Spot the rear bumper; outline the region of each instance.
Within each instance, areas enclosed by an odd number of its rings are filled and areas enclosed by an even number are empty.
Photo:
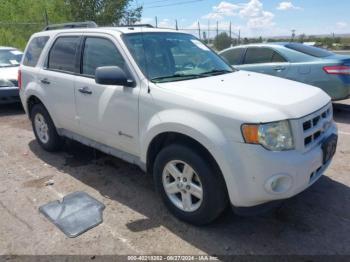
[[[0,90],[0,104],[5,104],[16,103],[20,102],[19,91],[18,87],[1,87]]]
[[[350,97],[350,86],[348,83],[344,83],[341,81],[337,81],[339,82],[331,82],[333,83],[320,88],[322,89],[331,97],[332,101],[344,100]]]

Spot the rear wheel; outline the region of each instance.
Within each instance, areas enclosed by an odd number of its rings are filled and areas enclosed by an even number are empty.
[[[164,202],[170,211],[177,217],[187,222],[197,225],[207,224],[211,222],[221,215],[228,203],[225,185],[222,177],[218,170],[211,166],[208,160],[201,156],[200,153],[183,145],[172,144],[166,147],[160,151],[156,158],[154,166],[154,178],[157,189],[160,193]]]
[[[41,147],[48,151],[56,151],[60,148],[62,144],[61,137],[57,133],[56,129],[50,116],[45,107],[41,104],[35,104],[31,111],[31,118],[33,130],[36,138]]]

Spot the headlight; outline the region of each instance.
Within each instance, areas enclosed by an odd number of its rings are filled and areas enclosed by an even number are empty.
[[[1,79],[0,77],[0,87],[12,87],[15,85],[10,81],[5,79]]]
[[[282,151],[294,149],[294,144],[290,125],[289,121],[286,120],[264,124],[246,124],[242,125],[242,131],[244,139],[246,143],[256,144],[260,144],[269,150],[274,151]]]

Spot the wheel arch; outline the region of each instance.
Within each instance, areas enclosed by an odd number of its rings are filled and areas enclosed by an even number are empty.
[[[30,116],[31,118],[31,112],[33,108],[36,104],[42,104],[46,109],[47,111],[47,108],[39,97],[38,99],[38,96],[34,95],[30,95],[26,101],[26,106],[29,118]]]
[[[31,111],[34,106],[34,105],[39,104],[43,105],[46,110],[50,116],[55,126],[58,127],[57,123],[55,119],[54,115],[52,115],[52,110],[50,110],[50,106],[49,108],[44,101],[41,96],[35,93],[32,93],[27,95],[27,97],[28,97],[25,103],[25,105],[28,117],[30,118],[31,116]]]

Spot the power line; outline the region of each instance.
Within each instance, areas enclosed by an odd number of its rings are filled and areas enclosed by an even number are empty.
[[[158,1],[146,2],[148,3],[143,3],[144,7],[145,5],[148,6],[146,5],[151,5],[159,3],[169,2],[170,1],[175,2],[172,0],[156,0]]]
[[[201,2],[205,0],[189,0],[191,1],[186,1],[175,3],[168,4],[162,5],[145,6],[144,9],[147,9],[158,8],[172,6],[178,6],[192,3]]]
[[[6,22],[0,21],[0,25],[43,25],[44,23],[27,22]]]

